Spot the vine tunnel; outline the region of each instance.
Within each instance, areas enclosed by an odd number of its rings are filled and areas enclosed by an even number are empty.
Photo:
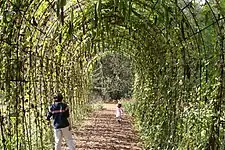
[[[0,5],[0,45],[1,49],[0,58],[0,89],[0,126],[1,139],[0,144],[1,149],[47,149],[52,146],[51,128],[46,128],[45,115],[52,98],[52,94],[60,90],[71,107],[73,123],[88,111],[88,95],[90,88],[91,60],[101,53],[108,52],[116,52],[130,57],[134,65],[135,74],[134,89],[134,96],[135,102],[130,106],[130,110],[135,118],[142,134],[146,149],[224,149],[224,130],[223,126],[224,106],[224,48],[225,2],[217,0],[154,0],[148,1],[140,0],[26,0],[1,0]]]

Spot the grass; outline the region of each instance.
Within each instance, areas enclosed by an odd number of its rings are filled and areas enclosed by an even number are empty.
[[[97,110],[103,110],[103,101],[98,101],[97,103],[91,104],[91,106],[94,111]]]

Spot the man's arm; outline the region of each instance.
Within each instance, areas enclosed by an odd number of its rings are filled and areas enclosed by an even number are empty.
[[[69,116],[67,119],[69,123],[69,130],[71,130],[71,120]]]
[[[65,114],[66,118],[69,118],[69,108],[66,104],[65,110]]]
[[[50,119],[52,115],[51,106],[49,110],[50,111],[48,111],[46,120],[50,121]]]
[[[71,130],[71,121],[69,113],[69,109],[68,104],[65,109],[65,116],[66,116],[69,123],[69,130]]]

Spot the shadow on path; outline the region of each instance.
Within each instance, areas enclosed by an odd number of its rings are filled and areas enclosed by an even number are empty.
[[[124,116],[123,117],[122,123],[120,125],[115,119],[115,114],[114,110],[115,104],[108,104],[104,107],[105,109],[100,111],[94,112],[90,118],[85,121],[83,126],[77,131],[75,131],[76,150],[143,150],[139,147],[142,145],[138,142],[136,134],[134,130],[132,130],[132,126],[130,120],[126,115]]]

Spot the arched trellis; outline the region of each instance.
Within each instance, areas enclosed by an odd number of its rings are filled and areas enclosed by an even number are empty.
[[[44,116],[53,93],[58,90],[62,91],[71,106],[73,119],[77,118],[85,106],[88,89],[88,77],[85,71],[85,66],[99,53],[110,50],[129,54],[135,61],[136,78],[134,87],[135,91],[134,96],[137,101],[134,106],[136,111],[134,113],[141,123],[139,124],[147,133],[146,144],[150,148],[201,148],[217,149],[223,146],[222,138],[224,133],[221,122],[224,91],[224,71],[224,3],[212,0],[200,5],[199,1],[173,0],[144,1],[120,0],[78,1],[52,0],[39,1],[5,0],[0,3],[1,11],[1,45],[0,66],[2,104],[1,109],[1,139],[0,146],[4,149],[47,149],[51,142],[49,130],[45,128]],[[193,133],[197,138],[193,137]]]

